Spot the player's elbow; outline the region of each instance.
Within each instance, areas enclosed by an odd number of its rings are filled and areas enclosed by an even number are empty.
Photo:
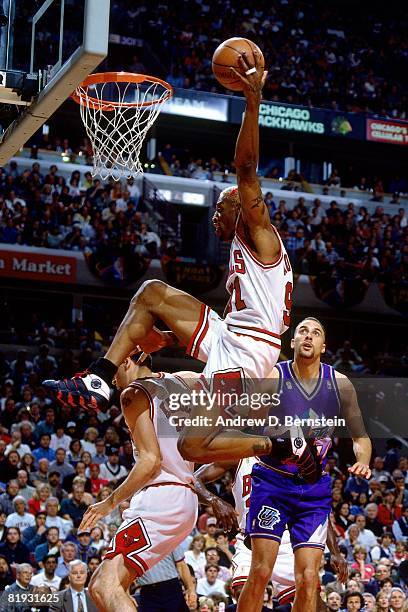
[[[195,462],[203,462],[203,454],[204,450],[197,440],[189,437],[185,435],[181,435],[178,441],[178,449],[183,458],[188,461]]]
[[[161,458],[159,454],[153,453],[146,453],[139,459],[143,461],[144,469],[147,476],[148,474],[149,479],[155,478],[160,473],[161,469]]]
[[[257,165],[258,163],[256,157],[242,159],[240,156],[236,156],[234,160],[237,172],[238,177],[245,177],[256,176]]]

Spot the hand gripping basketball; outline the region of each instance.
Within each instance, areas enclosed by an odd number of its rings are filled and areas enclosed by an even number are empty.
[[[239,70],[232,66],[230,68],[243,83],[243,90],[246,97],[253,95],[260,97],[268,72],[264,70],[259,51],[253,48],[253,56],[256,64],[252,66],[244,50],[237,60]]]

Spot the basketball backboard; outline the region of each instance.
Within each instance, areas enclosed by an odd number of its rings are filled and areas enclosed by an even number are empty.
[[[0,166],[5,164],[25,143],[73,92],[76,88],[100,63],[106,57],[108,50],[110,0],[11,0],[3,0],[4,11],[8,18],[8,25],[0,29],[1,42],[0,61],[0,103],[19,106],[17,116],[0,135]]]

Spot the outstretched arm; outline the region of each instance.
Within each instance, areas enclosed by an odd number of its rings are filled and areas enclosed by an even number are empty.
[[[236,145],[235,156],[235,163],[237,171],[237,178],[241,207],[241,218],[238,223],[242,222],[244,232],[253,244],[258,255],[267,259],[275,258],[280,249],[280,242],[272,229],[268,212],[257,175],[257,168],[259,160],[259,110],[262,90],[267,74],[261,65],[259,53],[254,49],[255,66],[251,66],[245,54],[239,58],[240,71],[233,69],[243,83],[246,100],[246,107]],[[256,68],[252,74],[245,74],[253,68]]]
[[[198,495],[200,503],[211,506],[213,510],[218,522],[228,531],[238,527],[237,518],[237,514],[234,508],[229,504],[208,490],[205,484],[217,480],[223,476],[227,470],[236,468],[237,462],[226,461],[203,465],[194,473],[196,480],[195,485],[195,489]]]
[[[344,375],[336,371],[336,379],[339,389],[341,404],[341,412],[345,419],[348,430],[353,440],[353,449],[355,454],[356,462],[349,468],[349,472],[353,475],[369,479],[371,475],[371,471],[369,467],[372,451],[372,446],[371,441],[367,434],[359,405],[358,404],[357,395],[354,387],[350,380]]]
[[[129,387],[121,394],[121,405],[125,419],[138,450],[138,460],[122,484],[114,490],[107,499],[90,506],[84,515],[79,530],[91,530],[102,518],[110,513],[122,502],[144,487],[157,473],[160,469],[161,463],[161,455],[159,445],[150,415],[150,405],[147,397],[143,391]]]
[[[337,574],[339,579],[341,583],[345,583],[348,577],[348,566],[346,561],[342,555],[339,548],[335,531],[333,527],[331,516],[329,516],[328,522],[327,545],[331,554],[330,561],[331,565]]]
[[[176,567],[179,574],[181,580],[185,588],[186,592],[187,603],[190,609],[195,609],[197,605],[197,597],[194,582],[186,563],[184,560],[176,561]]]

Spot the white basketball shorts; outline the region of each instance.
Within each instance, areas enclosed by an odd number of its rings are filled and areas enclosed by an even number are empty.
[[[274,593],[280,604],[289,603],[293,601],[295,593],[294,556],[290,541],[290,536],[287,529],[283,535],[278,554],[272,574],[271,580],[274,588]],[[244,545],[244,538],[242,534],[238,534],[236,539],[235,552],[232,561],[233,574],[232,577],[232,588],[243,586],[248,578],[251,564],[251,551]]]
[[[199,322],[191,338],[186,350],[187,354],[206,363],[202,376],[209,380],[213,374],[219,372],[225,373],[229,378],[229,373],[238,371],[245,377],[252,379],[259,379],[266,378],[277,362],[279,357],[281,344],[280,337],[268,331],[246,326],[229,325],[214,311],[203,303]]]
[[[123,521],[112,540],[104,558],[109,559],[121,554],[126,565],[135,571],[137,578],[174,550],[192,531],[196,523],[198,510],[198,501],[197,496],[190,487],[176,484],[164,484],[156,486],[149,486],[133,496],[131,500],[130,507],[123,512]]]

